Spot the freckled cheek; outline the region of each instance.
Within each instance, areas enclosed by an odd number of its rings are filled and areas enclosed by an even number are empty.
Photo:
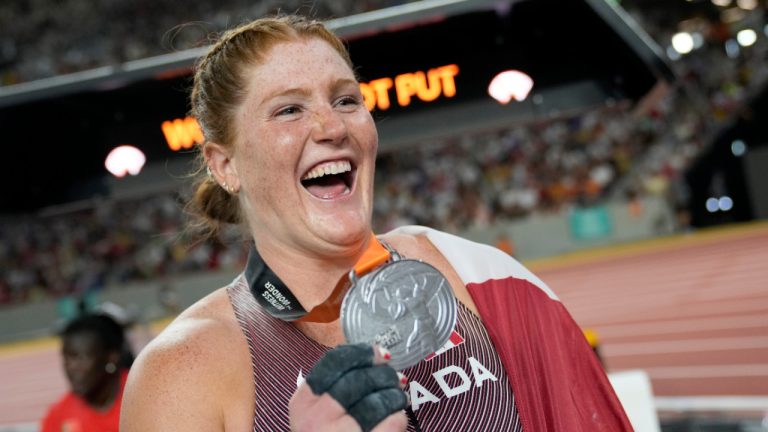
[[[376,150],[378,142],[377,132],[374,121],[369,117],[361,116],[348,124],[348,125],[353,135],[355,135],[358,142],[366,147],[366,149]]]
[[[275,167],[275,164],[283,164],[292,157],[295,157],[296,139],[291,133],[290,128],[276,132],[257,132],[257,135],[246,148],[244,152],[251,165],[260,166]]]
[[[265,135],[260,141],[260,145],[249,148],[239,164],[238,171],[243,179],[249,184],[252,191],[257,194],[263,196],[293,183],[294,177],[295,165],[298,158],[295,147],[275,136]]]

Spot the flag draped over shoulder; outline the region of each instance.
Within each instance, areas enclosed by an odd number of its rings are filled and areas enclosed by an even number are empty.
[[[396,232],[414,235],[425,235],[447,259],[467,287],[506,370],[514,392],[518,411],[525,431],[559,431],[566,432],[631,431],[632,427],[601,366],[580,329],[554,293],[539,279],[512,257],[494,248],[426,227],[409,226],[400,228]]]

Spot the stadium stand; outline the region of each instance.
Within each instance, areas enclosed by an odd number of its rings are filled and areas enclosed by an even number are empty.
[[[157,55],[204,45],[209,33],[223,30],[250,17],[279,12],[302,12],[321,18],[341,17],[399,4],[404,1],[382,0],[350,1],[328,0],[312,2],[266,0],[262,1],[228,0],[214,3],[198,2],[187,3],[174,0],[144,1],[135,2],[68,0],[62,1],[41,0],[29,2],[3,2],[0,6],[0,18],[4,31],[0,41],[0,85],[14,84]]]
[[[572,116],[542,120],[525,125],[435,140],[411,149],[381,155],[379,162],[374,223],[379,231],[405,223],[423,224],[459,232],[537,213],[556,211],[568,206],[591,204],[614,197],[630,201],[650,194],[668,199],[672,208],[685,210],[689,194],[683,176],[687,167],[718,132],[737,117],[749,96],[766,83],[765,42],[760,43],[744,57],[730,58],[715,46],[708,46],[675,64],[682,80],[650,109],[641,114],[618,102]],[[218,256],[228,249],[216,244],[183,246],[183,234],[186,220],[182,209],[184,190],[129,201],[96,200],[80,211],[48,218],[10,221],[0,229],[4,247],[0,252],[6,271],[0,278],[0,303],[17,303],[47,296],[76,295],[119,283],[238,264],[243,256]],[[724,65],[713,76],[708,64]],[[684,217],[678,229],[687,230]]]

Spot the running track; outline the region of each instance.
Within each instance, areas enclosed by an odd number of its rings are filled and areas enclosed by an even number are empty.
[[[581,254],[551,262],[534,263],[530,266],[558,295],[580,325],[596,330],[602,343],[601,350],[609,370],[644,369],[651,378],[654,394],[658,396],[718,396],[723,395],[768,396],[768,225],[761,224],[710,232]]]
[[[593,329],[600,335],[602,353],[609,371],[641,368],[648,373],[656,396],[768,396],[768,224],[752,224],[738,227],[586,252],[529,263],[530,267],[556,292],[581,326]],[[0,347],[0,426],[35,422],[67,387],[59,365],[58,346],[54,340],[48,339]]]

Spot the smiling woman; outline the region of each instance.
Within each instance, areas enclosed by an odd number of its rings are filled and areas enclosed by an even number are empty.
[[[222,223],[240,224],[251,247],[246,269],[228,286],[218,289],[184,312],[141,353],[129,377],[120,429],[126,431],[251,430],[403,431],[407,430],[617,431],[631,428],[600,366],[579,329],[547,286],[508,255],[495,249],[423,227],[403,227],[387,234],[373,235],[371,224],[377,133],[343,43],[318,22],[295,16],[258,19],[224,34],[198,64],[191,98],[192,112],[204,131],[196,193],[190,206],[214,233]]]

